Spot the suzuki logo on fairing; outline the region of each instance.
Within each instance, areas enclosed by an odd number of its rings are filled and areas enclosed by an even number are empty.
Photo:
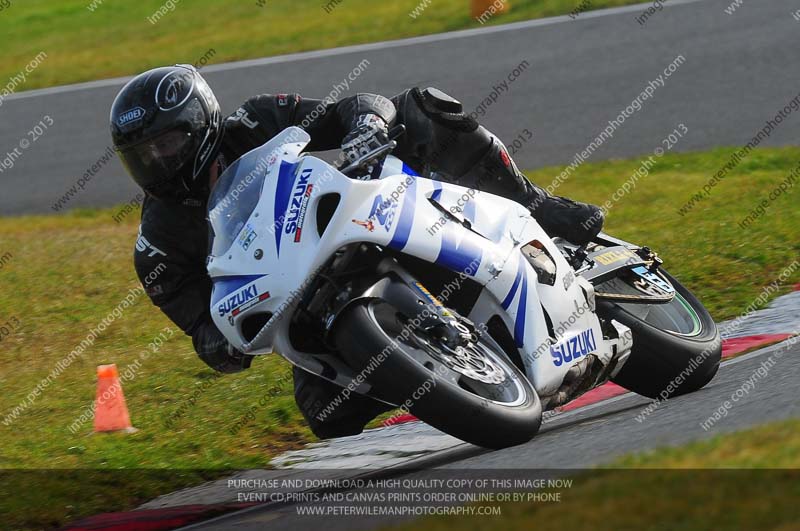
[[[586,355],[596,350],[596,344],[593,329],[580,332],[579,334],[550,347],[551,355],[555,366],[560,366],[564,363],[568,363]]]
[[[395,215],[397,207],[397,201],[391,200],[384,200],[380,194],[375,197],[368,219],[377,219],[380,225],[384,227],[387,232],[390,231]]]
[[[255,284],[231,296],[222,302],[218,307],[220,318],[234,309],[242,305],[257,296],[257,290]]]
[[[299,242],[300,240],[305,219],[305,215],[308,204],[313,188],[313,184],[308,183],[310,177],[313,172],[311,168],[302,171],[295,186],[291,200],[285,224],[285,234],[295,234],[295,242]]]

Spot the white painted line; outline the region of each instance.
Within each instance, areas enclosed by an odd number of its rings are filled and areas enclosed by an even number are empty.
[[[653,4],[653,1],[644,3],[585,12],[575,19],[571,19],[568,15],[529,20],[501,25],[469,29],[402,39],[289,54],[262,58],[210,65],[203,68],[204,73],[220,72],[262,66],[323,58],[328,57],[446,41],[518,30],[570,22],[575,23],[585,20],[642,11]],[[120,77],[26,91],[12,94],[3,99],[7,101],[54,95],[77,91],[119,86],[130,80],[133,76]],[[707,0],[669,0],[665,7],[696,3]]]

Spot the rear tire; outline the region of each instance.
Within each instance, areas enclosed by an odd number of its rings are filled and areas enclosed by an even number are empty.
[[[650,398],[666,398],[696,391],[708,384],[717,373],[721,358],[721,339],[715,323],[708,312],[694,295],[674,278],[662,270],[676,290],[676,295],[672,302],[673,308],[664,308],[678,315],[682,312],[693,321],[696,330],[670,330],[657,326],[637,315],[645,309],[641,304],[626,304],[598,301],[598,314],[606,318],[614,319],[631,328],[633,335],[633,347],[630,357],[613,381],[634,392]]]
[[[495,449],[521,444],[531,440],[539,429],[542,417],[542,408],[538,395],[526,378],[485,333],[478,336],[478,342],[490,361],[487,365],[495,368],[502,367],[504,380],[498,384],[488,384],[473,380],[454,370],[447,371],[447,365],[421,347],[418,340],[403,338],[400,332],[405,327],[397,311],[385,301],[371,300],[357,303],[346,310],[338,319],[333,335],[334,342],[342,356],[355,371],[362,371],[381,397],[399,405],[405,404],[415,416],[444,432],[474,445]],[[479,396],[474,389],[489,397]]]

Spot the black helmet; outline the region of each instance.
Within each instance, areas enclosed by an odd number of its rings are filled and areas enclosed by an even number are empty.
[[[219,105],[211,89],[195,68],[189,65],[154,68],[137,76],[123,87],[112,104],[110,119],[112,140],[123,164],[134,180],[149,194],[156,197],[184,198],[207,193],[207,180],[202,177],[216,156],[221,138],[221,114]]]

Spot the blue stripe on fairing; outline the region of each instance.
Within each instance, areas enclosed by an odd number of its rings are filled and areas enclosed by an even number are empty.
[[[289,163],[282,161],[280,167],[275,195],[274,210],[274,225],[277,254],[279,257],[281,240],[282,240],[285,215],[288,208],[291,195],[296,177],[296,169],[300,163]]]
[[[519,286],[522,276],[522,269],[518,268],[517,274],[513,283],[510,290],[500,305],[507,311],[511,304]]]
[[[229,295],[237,291],[247,285],[267,275],[244,275],[242,276],[228,276],[215,278],[213,281],[212,304],[213,306]]]
[[[447,222],[441,230],[442,234],[441,248],[435,263],[456,272],[465,273],[474,276],[482,259],[483,253],[482,242],[479,236],[467,230],[459,222]],[[437,181],[433,181],[434,191],[430,198],[438,202],[442,192],[442,184]],[[471,216],[474,220],[474,204]],[[460,236],[462,242],[456,243]]]
[[[481,244],[480,237],[466,229],[457,222],[446,223],[442,230],[442,244],[436,263],[453,271],[464,273],[474,276],[482,259],[483,251]],[[462,238],[460,244],[456,244],[459,236]]]
[[[402,169],[401,171],[405,174],[412,176],[419,176],[414,170],[405,163],[403,161],[402,165]]]
[[[442,186],[441,182],[437,181],[433,181],[434,190],[431,196],[431,199],[438,202],[440,199],[442,192]]]
[[[527,270],[524,263],[520,262],[520,267],[523,279],[522,284],[521,295],[519,300],[516,314],[514,336],[516,344],[520,348],[524,346],[524,339],[526,319],[527,295],[528,277]]]
[[[412,227],[416,205],[416,201],[417,179],[411,179],[411,182],[404,193],[404,199],[398,223],[391,241],[389,242],[388,246],[396,250],[402,250],[408,242]]]
[[[466,203],[464,207],[463,214],[465,219],[471,223],[475,223],[476,211],[476,206],[474,198],[470,198]]]

